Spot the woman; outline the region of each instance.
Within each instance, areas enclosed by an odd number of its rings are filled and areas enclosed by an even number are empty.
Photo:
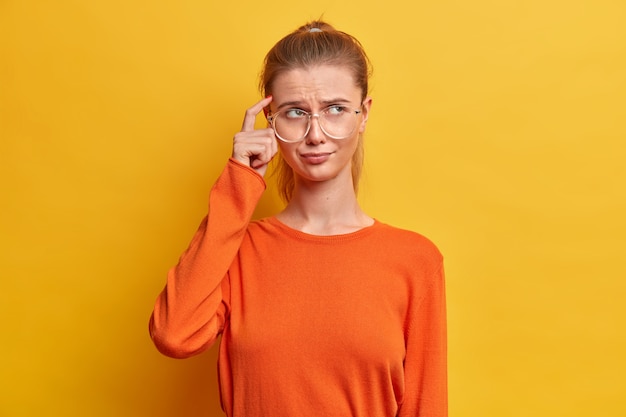
[[[362,138],[373,101],[368,95],[369,60],[357,40],[319,20],[304,26],[279,41],[267,54],[260,87],[266,97],[247,110],[241,132],[235,134],[232,157],[211,191],[208,214],[176,267],[169,271],[167,285],[158,298],[150,322],[150,333],[158,349],[166,355],[182,358],[203,352],[222,335],[219,354],[219,377],[222,406],[228,416],[262,417],[275,416],[419,416],[439,417],[447,415],[445,300],[442,258],[435,246],[423,236],[383,224],[364,213],[357,202],[356,191],[362,160]],[[279,182],[287,207],[275,216],[253,222],[249,221],[266,184],[263,177],[272,158],[278,158]],[[265,110],[268,128],[254,130],[255,116]]]

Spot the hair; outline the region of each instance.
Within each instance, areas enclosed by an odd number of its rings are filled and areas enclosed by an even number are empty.
[[[300,69],[320,65],[333,65],[345,67],[351,71],[356,85],[361,89],[361,101],[366,98],[369,90],[368,84],[371,73],[371,64],[360,42],[354,37],[344,32],[336,30],[333,26],[321,20],[307,23],[278,41],[267,54],[264,61],[263,69],[260,75],[259,89],[264,96],[272,94],[273,84],[278,76],[293,69]],[[293,170],[279,154],[277,158],[276,174],[278,178],[279,193],[284,202],[289,202],[292,196],[295,185],[295,180]],[[362,135],[359,135],[357,147],[352,159],[352,177],[355,193],[358,191],[358,185],[362,170],[364,154]]]

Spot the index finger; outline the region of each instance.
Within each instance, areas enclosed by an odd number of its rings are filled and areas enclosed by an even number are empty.
[[[265,107],[272,101],[272,96],[269,96],[261,100],[251,107],[246,111],[242,127],[242,132],[246,132],[253,131],[255,123],[256,117],[263,109]]]

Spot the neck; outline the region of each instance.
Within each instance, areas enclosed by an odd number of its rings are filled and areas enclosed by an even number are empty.
[[[332,235],[350,233],[373,224],[373,220],[362,211],[357,200],[352,181],[332,181],[312,182],[297,178],[292,198],[287,206],[277,217],[280,221],[297,230],[316,235]]]

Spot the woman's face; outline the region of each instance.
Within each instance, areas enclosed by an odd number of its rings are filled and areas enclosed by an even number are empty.
[[[371,97],[361,101],[361,90],[355,83],[351,71],[346,67],[334,65],[320,65],[315,67],[294,69],[279,75],[273,82],[271,110],[272,114],[290,109],[299,109],[310,113],[317,114],[332,105],[345,106],[362,112],[356,116],[356,128],[346,139],[331,139],[320,128],[318,117],[311,117],[309,132],[301,142],[291,143],[278,141],[283,159],[293,170],[297,181],[325,181],[337,179],[351,179],[351,161],[359,140],[360,135],[364,132],[371,104]]]

